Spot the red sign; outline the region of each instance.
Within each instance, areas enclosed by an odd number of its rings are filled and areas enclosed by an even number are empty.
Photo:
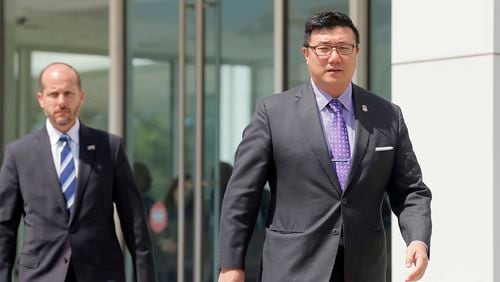
[[[168,213],[166,208],[163,202],[157,202],[151,207],[149,215],[150,226],[153,233],[159,233],[161,232],[166,228],[168,221]]]

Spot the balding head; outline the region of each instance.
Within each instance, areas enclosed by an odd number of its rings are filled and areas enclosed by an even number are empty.
[[[40,92],[44,91],[44,86],[43,81],[45,74],[48,73],[53,70],[63,69],[67,69],[71,70],[74,74],[75,78],[75,82],[77,86],[80,91],[82,90],[81,80],[79,72],[72,66],[66,63],[62,62],[53,62],[41,70],[38,80],[39,88]]]

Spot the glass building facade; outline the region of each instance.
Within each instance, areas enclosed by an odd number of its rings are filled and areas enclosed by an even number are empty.
[[[202,1],[156,0],[89,1],[61,0],[40,1],[30,0],[2,0],[0,7],[0,133],[0,158],[7,143],[43,126],[45,119],[35,98],[39,71],[50,62],[65,61],[80,71],[87,97],[79,119],[86,125],[111,131],[111,119],[120,119],[123,125],[118,131],[124,136],[139,188],[142,193],[151,225],[159,281],[216,281],[218,222],[221,198],[231,171],[236,147],[241,139],[243,128],[249,122],[256,100],[301,83],[310,78],[301,52],[304,21],[313,13],[324,10],[338,10],[353,15],[352,2],[365,3],[359,6],[366,36],[362,37],[360,47],[366,58],[357,69],[367,77],[358,83],[390,100],[391,92],[391,0],[358,1],[338,0],[275,0],[233,1],[211,0]],[[263,205],[249,249],[246,271],[248,281],[254,281],[259,267],[260,250],[264,234],[267,197],[264,193]],[[109,43],[117,31],[111,14],[120,2],[121,50],[121,82],[113,80],[115,61],[111,55],[118,50]],[[114,83],[119,83],[123,104],[118,106],[123,114],[113,115],[116,105],[110,93]],[[390,217],[385,227],[390,228]]]

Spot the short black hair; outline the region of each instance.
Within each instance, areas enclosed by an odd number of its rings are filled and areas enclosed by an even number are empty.
[[[340,12],[336,11],[328,11],[324,12],[321,12],[313,15],[306,21],[304,31],[303,46],[308,48],[311,34],[314,30],[323,29],[332,29],[336,27],[347,27],[351,29],[354,33],[356,38],[356,45],[358,45],[360,40],[359,37],[359,31],[348,16]]]
[[[72,66],[66,63],[62,62],[53,62],[43,68],[39,75],[38,80],[39,87],[40,91],[43,91],[44,87],[42,80],[43,75],[47,69],[48,70],[51,67],[57,65],[63,65],[67,67],[73,71],[75,73],[77,86],[80,91],[82,90],[82,86],[81,79],[79,72]]]

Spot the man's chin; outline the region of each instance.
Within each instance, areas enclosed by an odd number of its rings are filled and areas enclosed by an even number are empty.
[[[60,130],[66,130],[68,126],[71,126],[74,122],[75,121],[68,118],[56,118],[52,120],[51,119],[52,124],[57,128]]]
[[[68,119],[56,119],[55,121],[57,125],[61,126],[65,126],[70,124],[70,120]]]

